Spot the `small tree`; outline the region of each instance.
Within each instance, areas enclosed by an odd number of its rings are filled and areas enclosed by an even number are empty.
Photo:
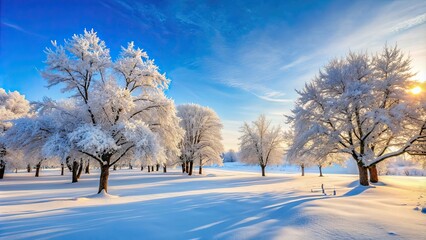
[[[199,173],[201,176],[203,166],[210,165],[215,165],[222,166],[223,164],[222,159],[220,156],[219,152],[224,150],[220,143],[220,146],[217,147],[221,149],[214,149],[213,147],[209,146],[204,146],[202,151],[198,151],[195,156],[196,160],[197,160],[195,164],[195,165],[199,167]]]
[[[287,156],[287,160],[290,164],[295,165],[299,167],[301,172],[301,176],[305,176],[305,168],[310,167],[315,165],[314,160],[314,158],[310,158],[305,155],[303,156],[295,157],[291,157]]]
[[[258,119],[251,124],[245,123],[244,124],[241,129],[242,136],[240,138],[240,161],[249,164],[258,164],[261,168],[262,172],[262,176],[265,176],[265,168],[267,165],[282,164],[283,149],[284,137],[280,126],[271,126],[271,121],[268,121],[264,115],[260,115]]]
[[[285,132],[285,141],[288,147],[287,152],[286,158],[289,163],[300,166],[302,172],[302,176],[304,176],[305,171],[304,171],[306,167],[317,166],[319,170],[320,177],[324,176],[322,172],[323,167],[329,166],[333,164],[337,164],[342,165],[345,160],[341,155],[337,154],[333,154],[332,145],[322,143],[318,144],[322,139],[318,138],[313,141],[306,144],[305,148],[295,150],[292,146],[295,142],[300,140],[298,135],[297,138],[294,133],[294,127],[292,124],[289,130]]]
[[[237,155],[233,149],[231,149],[227,152],[223,153],[223,162],[237,162],[238,160],[238,159]]]
[[[222,165],[222,160],[220,155],[223,151],[222,138],[221,133],[222,125],[219,117],[212,109],[194,104],[186,104],[177,106],[178,112],[178,116],[181,120],[179,125],[185,130],[185,134],[181,143],[180,144],[181,154],[180,158],[184,165],[183,167],[184,171],[191,175],[194,162],[199,166],[199,173],[202,174],[202,167],[207,164],[215,164]]]

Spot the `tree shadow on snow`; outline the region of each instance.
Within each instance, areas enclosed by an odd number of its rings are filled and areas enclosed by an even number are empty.
[[[275,237],[283,227],[296,227],[301,229],[315,219],[304,214],[304,209],[310,201],[330,198],[317,193],[302,193],[276,189],[273,193],[258,193],[241,188],[237,191],[238,187],[257,186],[286,182],[290,179],[282,176],[263,178],[252,176],[231,179],[224,177],[193,177],[190,181],[178,173],[165,174],[161,173],[134,175],[135,174],[111,176],[110,181],[110,193],[124,197],[145,196],[153,194],[160,194],[157,199],[142,200],[124,203],[114,203],[98,206],[84,206],[57,208],[44,211],[36,211],[16,213],[14,219],[5,221],[1,219],[11,215],[0,215],[0,237],[5,239],[18,238],[103,239],[186,239],[194,238],[199,239],[260,239],[270,239]],[[90,187],[78,192],[71,192],[69,196],[79,196],[96,191],[98,178],[87,178],[88,184],[82,186]],[[340,197],[350,197],[360,194],[369,188],[357,185],[358,181],[354,181],[348,185],[354,187]],[[54,196],[32,199],[24,199],[20,204],[34,203],[38,201],[53,202],[62,200],[58,198],[62,192]],[[179,196],[169,197],[171,193]],[[65,189],[67,193],[73,190]],[[124,184],[126,188],[120,189]],[[63,183],[54,188],[59,188]]]
[[[347,192],[343,195],[341,196],[346,197],[355,196],[360,194],[367,190],[367,189],[374,188],[376,187],[372,186],[363,186],[359,185],[355,187],[354,188]]]
[[[235,193],[217,194],[213,193],[183,196],[121,204],[106,205],[101,207],[95,206],[79,207],[64,209],[59,209],[42,212],[35,218],[30,216],[17,218],[0,224],[0,237],[11,238],[50,238],[73,239],[115,239],[119,238],[132,239],[187,239],[191,238],[206,239],[218,238],[223,239],[235,238],[237,236],[244,238],[272,238],[275,230],[285,226],[296,225],[301,228],[311,220],[301,215],[299,206],[304,203],[324,197],[316,195],[295,195],[291,193],[281,193],[273,194],[269,193],[259,194],[245,193]],[[245,230],[251,226],[261,226],[269,231],[249,234]]]

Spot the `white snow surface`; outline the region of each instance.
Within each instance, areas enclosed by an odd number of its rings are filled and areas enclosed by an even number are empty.
[[[267,177],[261,177],[258,167],[239,169],[235,163],[227,168],[206,168],[203,175],[185,176],[176,169],[166,173],[157,172],[149,173],[136,170],[123,170],[111,171],[108,194],[104,193],[96,195],[100,172],[94,171],[89,175],[83,175],[78,183],[71,183],[70,173],[60,177],[60,170],[43,170],[39,178],[33,177],[33,173],[8,173],[0,183],[0,239],[423,239],[426,234],[426,211],[422,212],[426,205],[426,177],[382,176],[380,183],[369,187],[358,186],[357,175],[343,174],[328,174],[319,178],[317,173],[308,173],[303,178],[297,173],[267,171]],[[327,196],[318,191],[322,183],[326,189]]]

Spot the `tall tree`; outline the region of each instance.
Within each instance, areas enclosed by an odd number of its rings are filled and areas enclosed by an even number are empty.
[[[262,176],[265,176],[265,169],[267,165],[278,165],[283,163],[283,150],[284,136],[280,126],[272,126],[271,121],[267,120],[264,115],[260,115],[258,119],[250,124],[244,123],[241,129],[242,136],[240,138],[240,161],[249,164],[258,164],[261,168]]]
[[[413,76],[410,70],[410,61],[396,46],[391,48],[386,46],[382,52],[371,57],[364,53],[349,53],[346,58],[332,60],[311,82],[306,84],[303,90],[298,91],[299,97],[293,110],[293,115],[288,118],[290,123],[294,124],[295,138],[289,152],[294,156],[307,154],[320,150],[324,155],[335,154],[341,154],[352,157],[358,164],[360,185],[368,185],[368,170],[370,170],[370,180],[374,182],[378,181],[376,164],[388,159],[405,153],[414,144],[425,137],[426,121],[426,110],[420,99],[413,98],[407,90]]]
[[[179,152],[177,145],[181,136],[181,132],[175,112],[175,107],[173,101],[167,98],[164,93],[168,86],[169,80],[159,72],[158,68],[145,52],[135,47],[132,42],[126,47],[122,47],[120,55],[116,61],[111,60],[110,53],[104,42],[99,39],[95,31],[86,31],[80,35],[75,35],[62,46],[53,41],[53,48],[47,48],[46,67],[41,74],[47,81],[49,87],[57,85],[63,86],[62,91],[72,93],[71,99],[59,103],[49,100],[40,103],[40,117],[36,119],[25,119],[18,124],[14,136],[10,138],[12,144],[19,145],[27,141],[22,135],[28,138],[38,135],[37,140],[42,143],[45,155],[59,156],[63,159],[70,154],[79,153],[89,157],[99,163],[101,170],[98,193],[103,191],[107,192],[109,172],[109,168],[124,159],[142,158],[148,155],[153,158],[163,156],[166,149],[175,152]],[[16,135],[21,132],[21,138]],[[160,133],[159,128],[165,129]],[[33,129],[27,127],[32,125]]]
[[[180,145],[181,151],[180,159],[182,159],[183,163],[189,165],[187,173],[191,176],[194,163],[199,166],[199,173],[202,174],[202,167],[207,164],[211,165],[214,164],[222,165],[222,160],[220,156],[223,150],[221,131],[223,127],[217,114],[210,108],[194,104],[184,104],[177,107],[178,111],[178,115],[181,120],[180,125],[186,132]]]

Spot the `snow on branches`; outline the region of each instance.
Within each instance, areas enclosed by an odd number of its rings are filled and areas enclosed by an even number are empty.
[[[4,89],[0,88],[0,133],[5,131],[12,126],[12,120],[20,118],[29,115],[30,109],[31,107],[29,102],[24,98],[26,97],[22,95],[16,91],[7,93]]]
[[[104,131],[98,126],[94,126],[90,124],[87,124],[80,126],[76,129],[68,134],[68,138],[70,143],[72,147],[79,151],[90,154],[95,156],[99,153],[108,153],[116,151],[119,149],[114,139],[111,135]]]
[[[317,76],[301,90],[292,115],[288,119],[293,126],[295,131],[293,144],[289,151],[290,156],[316,155],[325,156],[332,154],[345,154],[352,157],[357,163],[361,171],[366,172],[365,168],[372,168],[378,163],[388,158],[404,154],[415,142],[424,137],[426,124],[425,110],[420,99],[416,99],[411,96],[407,88],[411,83],[412,74],[410,68],[410,61],[396,46],[392,48],[386,46],[382,52],[371,57],[365,53],[349,53],[346,58],[333,60],[321,70]],[[369,181],[360,183],[366,186]]]
[[[239,157],[241,162],[252,164],[259,164],[262,170],[262,176],[265,176],[265,167],[268,165],[277,165],[282,164],[283,150],[282,144],[284,143],[283,133],[280,126],[272,126],[270,121],[268,121],[264,115],[260,115],[258,119],[251,124],[245,123],[241,128],[242,135],[240,138],[240,152]]]
[[[148,55],[139,48],[135,49],[133,42],[128,44],[127,48],[123,48],[117,60],[113,61],[110,56],[110,51],[93,30],[89,31],[85,30],[83,34],[75,35],[60,46],[56,41],[52,41],[53,47],[46,49],[47,58],[46,67],[42,72],[42,76],[47,80],[49,86],[61,85],[63,92],[69,92],[73,94],[68,100],[57,102],[48,99],[38,104],[38,117],[23,119],[9,135],[11,145],[22,145],[28,148],[39,147],[45,156],[52,156],[59,157],[63,160],[72,155],[80,155],[94,159],[101,165],[101,180],[99,191],[107,190],[108,168],[123,159],[139,159],[148,157],[155,160],[159,163],[165,163],[166,157],[175,158],[179,153],[178,144],[184,132],[180,127],[173,101],[165,96],[164,91],[168,87],[169,81],[159,70],[154,61],[149,59]],[[23,133],[19,137],[18,132]]]
[[[6,147],[7,139],[3,137],[9,129],[13,126],[13,121],[22,117],[31,116],[31,108],[30,103],[26,100],[24,96],[20,94],[16,91],[7,93],[4,89],[0,88],[0,154],[0,179],[2,179],[5,171],[6,167],[18,167],[23,165],[23,156],[22,152],[18,149],[11,149]]]
[[[211,165],[215,164],[222,165],[222,161],[221,154],[223,150],[221,131],[223,127],[217,114],[210,108],[194,104],[184,104],[177,107],[178,111],[178,115],[181,120],[180,125],[185,131],[184,138],[180,144],[181,154],[181,161],[185,164],[190,164],[189,174],[192,174],[192,167],[194,163],[200,165],[200,175],[202,172],[202,166],[207,164]]]

